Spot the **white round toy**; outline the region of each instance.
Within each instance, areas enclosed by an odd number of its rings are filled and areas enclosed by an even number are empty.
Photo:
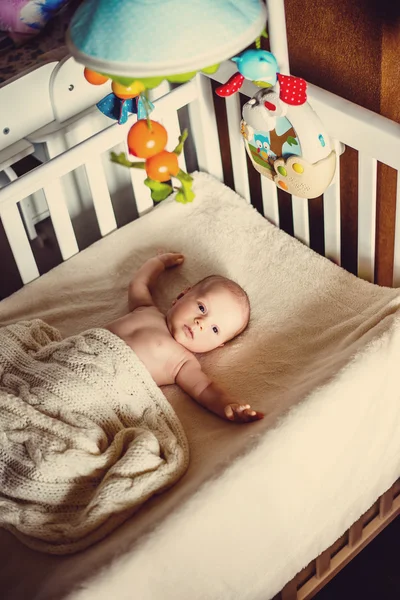
[[[336,166],[336,154],[331,140],[319,118],[307,101],[307,83],[301,78],[281,74],[275,71],[270,79],[256,84],[264,86],[243,106],[241,129],[247,152],[256,170],[263,175],[275,182],[278,187],[295,196],[306,198],[314,198],[322,195],[332,181]],[[234,93],[241,84],[232,86],[235,77],[247,78],[243,69],[239,73],[234,75],[229,82],[220,88],[217,93],[225,96]],[[274,70],[273,61],[270,61],[270,70]],[[271,54],[265,51],[257,51],[266,54]],[[249,57],[254,63],[254,56]]]

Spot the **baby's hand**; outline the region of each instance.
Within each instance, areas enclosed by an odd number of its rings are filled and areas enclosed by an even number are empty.
[[[171,253],[158,253],[157,258],[163,262],[165,268],[170,268],[178,266],[183,263],[184,259],[184,255],[179,253],[173,253],[169,252]]]
[[[241,423],[245,423],[259,420],[264,418],[264,414],[260,412],[255,411],[251,408],[249,404],[244,404],[233,403],[226,405],[224,410],[226,418],[231,421]]]

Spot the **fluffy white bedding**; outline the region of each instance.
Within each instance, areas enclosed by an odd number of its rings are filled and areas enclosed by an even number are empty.
[[[236,279],[248,292],[252,307],[251,326],[240,338],[202,358],[205,370],[219,380],[227,389],[266,413],[264,421],[244,426],[234,425],[206,412],[173,386],[164,389],[187,433],[192,459],[187,473],[171,490],[149,501],[139,513],[99,544],[75,556],[61,558],[39,554],[24,547],[7,532],[0,532],[0,583],[3,595],[9,600],[101,599],[174,600],[267,600],[303,567],[337,538],[400,476],[400,406],[399,377],[400,343],[398,291],[372,285],[355,278],[268,223],[232,191],[205,174],[195,174],[195,203],[184,206],[169,200],[143,218],[114,233],[0,304],[0,323],[39,317],[69,335],[103,324],[126,310],[126,287],[133,271],[159,248],[185,252],[187,259],[182,269],[163,274],[158,294],[159,306],[166,308],[182,287],[214,272]]]

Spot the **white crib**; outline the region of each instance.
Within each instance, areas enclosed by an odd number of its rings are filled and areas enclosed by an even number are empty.
[[[0,217],[23,284],[31,283],[40,276],[23,218],[18,207],[25,199],[41,192],[44,196],[64,262],[80,251],[73,224],[74,210],[67,204],[70,192],[92,199],[101,237],[107,236],[117,228],[113,204],[114,196],[122,186],[128,202],[133,202],[139,219],[154,208],[148,190],[143,184],[145,174],[137,169],[123,171],[108,161],[109,150],[126,148],[126,135],[136,117],[131,117],[124,126],[107,122],[92,108],[57,115],[57,127],[48,125],[30,136],[24,143],[48,141],[49,153],[45,162],[27,174],[17,178],[0,190]],[[335,178],[321,200],[323,204],[325,256],[338,265],[341,265],[341,244],[340,181],[341,171],[346,168],[346,146],[358,151],[358,277],[374,283],[376,231],[377,165],[383,163],[398,172],[400,168],[400,125],[317,87],[308,85],[309,100],[334,140],[339,155],[345,150],[338,162]],[[234,190],[249,202],[253,202],[268,220],[279,227],[279,202],[277,188],[267,180],[249,172],[249,165],[240,132],[241,102],[238,94],[224,101],[215,99],[212,81],[223,83],[236,71],[235,64],[227,62],[213,75],[198,74],[193,80],[174,89],[161,88],[155,92],[155,110],[151,117],[166,125],[173,148],[181,130],[183,120],[187,117],[198,170],[207,172],[223,183],[227,164],[231,167]],[[400,513],[400,479],[358,520],[335,542],[283,587],[278,596],[284,600],[305,600],[312,597],[376,535]],[[271,50],[277,56],[283,72],[288,70],[284,15],[280,10],[271,8],[269,24]],[[310,243],[308,200],[291,198],[294,236],[306,245]],[[393,287],[400,287],[400,179],[397,175],[397,186],[393,281]],[[65,88],[71,86],[70,78],[81,69],[71,57],[58,67]],[[215,102],[225,103],[228,138],[222,137],[220,113],[216,116]],[[246,97],[252,96],[257,89],[247,80],[240,92]],[[182,169],[193,163],[193,155],[183,153],[179,160]],[[69,139],[68,148],[56,149],[56,141]],[[261,197],[254,197],[254,183],[256,178]],[[70,174],[77,173],[72,190]],[[127,181],[132,191],[126,192]]]

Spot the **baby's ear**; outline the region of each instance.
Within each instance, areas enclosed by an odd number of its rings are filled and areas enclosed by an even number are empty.
[[[179,294],[176,299],[175,301],[174,299],[174,303],[176,303],[176,301],[180,299],[189,291],[190,291],[191,287],[187,287],[189,288],[186,288],[181,292]]]
[[[172,305],[173,307],[177,302],[177,301],[181,299],[191,288],[192,287],[187,287],[189,288],[185,288],[183,291],[178,294],[177,298],[173,300]]]

